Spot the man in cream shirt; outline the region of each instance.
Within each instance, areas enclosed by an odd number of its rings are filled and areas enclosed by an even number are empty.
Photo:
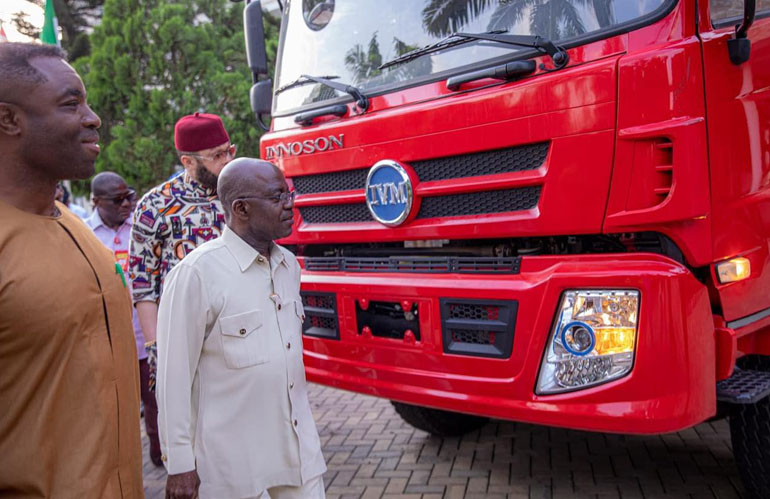
[[[243,157],[228,164],[220,174],[217,190],[225,211],[227,227],[221,238],[202,244],[177,265],[168,276],[158,310],[158,400],[160,441],[168,474],[167,497],[232,499],[270,496],[274,499],[325,497],[322,475],[326,468],[308,399],[302,353],[303,309],[299,293],[300,269],[293,254],[271,241],[290,235],[293,223],[293,197],[280,170],[268,162]]]

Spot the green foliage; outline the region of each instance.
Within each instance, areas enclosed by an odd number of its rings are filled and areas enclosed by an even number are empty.
[[[168,177],[178,163],[174,148],[173,135],[174,124],[181,116],[198,111],[214,113],[222,117],[233,143],[238,144],[240,156],[258,156],[261,131],[256,126],[249,102],[249,90],[252,82],[246,59],[242,23],[243,4],[235,4],[226,0],[106,0],[101,25],[96,27],[90,39],[91,53],[75,62],[75,66],[84,78],[91,106],[102,119],[102,153],[97,161],[97,171],[116,171],[139,191],[143,192]],[[265,26],[270,74],[273,75],[279,21],[266,15]]]

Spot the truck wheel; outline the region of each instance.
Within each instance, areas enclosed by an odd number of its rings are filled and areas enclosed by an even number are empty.
[[[401,417],[401,418],[414,427],[436,436],[456,436],[464,434],[483,426],[487,423],[488,418],[440,410],[391,401],[396,411]]]
[[[770,398],[766,398],[752,404],[735,405],[730,418],[731,439],[735,461],[745,487],[751,497],[760,498],[770,497]]]
[[[770,497],[770,398],[765,398],[753,404],[733,405],[730,417],[731,438],[735,460],[744,485],[751,497],[760,498]],[[737,365],[743,369],[762,371],[770,371],[770,357],[759,355],[748,355],[738,360]]]
[[[770,356],[760,355],[747,355],[738,359],[737,364],[741,369],[761,371],[767,372],[770,371]]]

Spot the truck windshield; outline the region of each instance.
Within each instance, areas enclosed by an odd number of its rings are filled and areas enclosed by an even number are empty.
[[[410,51],[438,41],[455,32],[483,32],[503,29],[509,34],[538,35],[559,43],[628,23],[661,9],[669,0],[352,0],[289,0],[286,5],[275,88],[280,88],[297,80],[302,74],[334,76],[339,81],[349,83],[370,94],[443,77],[503,56],[510,56],[523,49],[486,41],[473,41],[384,69],[379,68],[382,64]],[[290,88],[275,96],[274,115],[281,115],[350,96],[318,83]]]

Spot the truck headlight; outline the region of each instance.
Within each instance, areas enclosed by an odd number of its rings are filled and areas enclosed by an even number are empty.
[[[619,378],[629,373],[633,366],[639,305],[639,292],[631,290],[571,290],[565,292],[558,309],[554,327],[546,347],[537,383],[536,393],[541,395],[572,391],[596,385]]]

